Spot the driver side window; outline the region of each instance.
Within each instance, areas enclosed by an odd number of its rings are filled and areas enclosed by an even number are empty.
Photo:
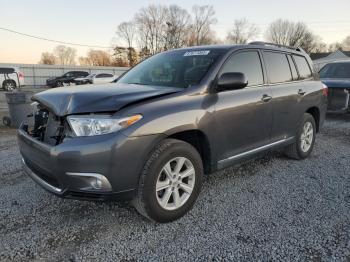
[[[237,54],[232,55],[226,62],[221,70],[221,74],[226,73],[233,72],[237,72],[244,73],[248,81],[248,86],[255,86],[264,84],[263,72],[262,69],[261,62],[258,51],[248,51],[246,52],[241,52]]]

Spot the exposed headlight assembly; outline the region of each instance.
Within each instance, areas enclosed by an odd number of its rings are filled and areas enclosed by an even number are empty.
[[[142,115],[138,114],[132,116],[120,119],[112,118],[107,115],[94,115],[74,116],[70,116],[67,118],[69,124],[76,136],[93,136],[106,134],[116,132],[120,130],[128,127],[132,125],[138,121],[142,119]]]

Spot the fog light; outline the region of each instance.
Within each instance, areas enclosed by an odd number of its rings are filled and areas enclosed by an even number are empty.
[[[108,191],[112,191],[112,189],[111,185],[106,177],[100,174],[94,173],[83,173],[67,172],[66,174],[75,178],[78,179],[79,187],[82,190],[91,190]]]

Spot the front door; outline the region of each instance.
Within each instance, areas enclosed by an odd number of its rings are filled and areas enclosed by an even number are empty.
[[[270,135],[272,123],[271,92],[270,87],[264,85],[264,76],[263,69],[259,52],[254,50],[250,51],[242,51],[238,53],[234,53],[225,63],[220,71],[219,76],[224,73],[231,72],[239,72],[244,73],[248,80],[248,86],[242,89],[217,93],[218,99],[216,105],[215,111],[218,130],[217,132],[223,145],[221,159],[219,159],[219,167],[224,167],[230,165],[233,161],[242,157],[246,154],[266,145],[270,144]]]

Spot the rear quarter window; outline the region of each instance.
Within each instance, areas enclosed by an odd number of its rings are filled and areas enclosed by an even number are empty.
[[[305,57],[299,56],[294,55],[293,57],[296,63],[299,73],[301,79],[307,79],[312,77],[312,72],[308,63]]]
[[[269,78],[271,84],[276,83],[280,83],[292,81],[292,76],[290,67],[286,54],[282,53],[274,52],[268,52],[264,51],[264,58],[267,69],[267,71]]]

